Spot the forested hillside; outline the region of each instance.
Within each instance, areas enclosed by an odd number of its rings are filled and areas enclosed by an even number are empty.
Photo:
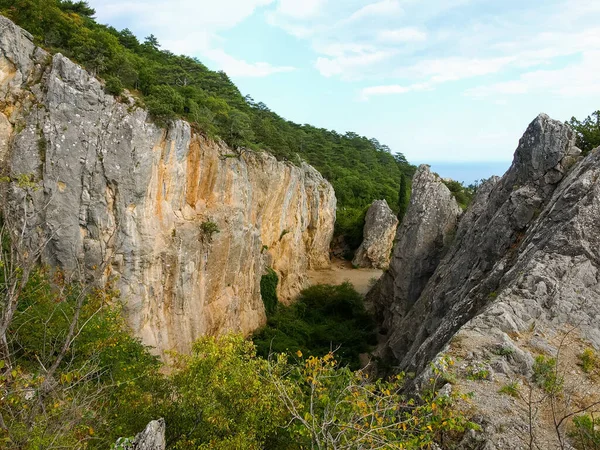
[[[186,56],[179,56],[161,48],[156,38],[151,35],[141,42],[127,29],[120,31],[112,27],[98,24],[93,17],[95,12],[86,2],[62,0],[0,0],[0,12],[33,34],[37,44],[53,52],[60,52],[84,66],[90,71],[106,81],[106,91],[117,96],[126,88],[149,110],[155,121],[166,126],[174,118],[183,117],[208,136],[222,139],[235,149],[267,150],[280,159],[296,161],[300,158],[317,168],[334,186],[338,200],[338,233],[353,236],[351,245],[357,247],[360,243],[365,208],[375,199],[386,199],[389,205],[398,213],[402,174],[409,179],[414,170],[401,153],[393,155],[391,149],[375,140],[350,132],[344,134],[288,121],[269,109],[264,103],[253,100],[250,96],[244,97],[224,72],[211,71],[197,59]],[[402,186],[405,201],[410,184],[405,182]]]

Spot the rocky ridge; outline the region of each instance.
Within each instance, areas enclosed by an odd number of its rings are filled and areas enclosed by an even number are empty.
[[[387,269],[389,265],[390,255],[392,248],[398,222],[397,218],[385,200],[375,200],[369,208],[366,215],[363,235],[364,237],[363,241],[357,250],[352,262],[354,266],[365,268]]]
[[[335,219],[336,198],[332,187],[313,167],[278,161],[269,154],[228,148],[225,144],[208,139],[181,120],[173,123],[166,130],[153,124],[131,96],[121,102],[105,94],[101,82],[60,54],[52,56],[34,45],[30,35],[0,15],[0,160],[3,173],[13,181],[6,189],[5,204],[12,216],[26,222],[32,242],[49,238],[42,260],[51,266],[94,280],[116,279],[132,327],[145,343],[158,349],[186,351],[198,336],[233,331],[249,333],[264,323],[265,314],[260,295],[260,277],[269,265],[280,275],[279,298],[288,302],[305,284],[307,270],[327,267]]]
[[[379,319],[380,327],[384,333],[399,328],[400,322],[419,297],[427,282],[433,273],[451,242],[457,223],[462,211],[448,189],[439,177],[430,171],[429,165],[420,165],[413,178],[413,193],[406,213],[396,235],[394,248],[389,270],[385,272],[368,296]]]
[[[465,381],[466,389],[473,391],[480,422],[485,425],[484,441],[465,444],[465,448],[526,448],[526,404],[496,392],[501,387],[484,383],[530,383],[534,358],[539,355],[559,358],[559,366],[575,381],[573,398],[593,400],[598,392],[577,369],[577,354],[587,347],[600,348],[600,285],[598,275],[600,264],[600,153],[598,149],[582,159],[571,128],[542,114],[531,123],[519,143],[512,166],[502,178],[492,178],[479,188],[475,199],[453,230],[451,224],[440,233],[453,243],[402,239],[409,236],[408,226],[400,228],[394,255],[407,256],[393,259],[389,271],[368,295],[377,309],[386,336],[383,350],[396,362],[398,369],[426,374],[430,363],[443,354],[455,355],[462,362],[459,370],[473,378],[473,370],[479,371],[484,381]],[[406,220],[425,235],[431,224],[419,218],[415,202],[425,209],[433,208],[434,197],[421,196],[429,185],[416,178]],[[539,448],[555,448],[556,435],[551,424],[541,418],[535,423]],[[419,258],[413,262],[408,257],[419,253],[435,267],[419,271]],[[409,285],[422,286],[421,292],[398,288]],[[452,211],[454,207],[445,202],[437,211]],[[438,192],[437,197],[447,199],[445,193]]]
[[[418,295],[394,298],[394,303],[401,304],[406,311],[397,327],[390,331],[388,343],[390,349],[403,367],[421,371],[437,354],[463,325],[498,302],[500,294],[519,279],[520,268],[534,250],[556,255],[560,252],[574,253],[573,247],[579,247],[576,252],[587,258],[588,253],[583,251],[584,243],[565,239],[561,248],[550,245],[550,234],[543,240],[536,233],[557,228],[556,221],[565,227],[569,223],[564,214],[566,204],[560,193],[581,185],[583,175],[580,171],[595,170],[587,165],[594,155],[572,168],[580,152],[575,146],[574,133],[568,126],[540,114],[531,124],[521,139],[511,168],[502,178],[489,181],[479,192],[472,205],[458,223],[452,244],[427,281]],[[439,241],[428,249],[418,242],[406,240],[398,243],[394,254],[409,254],[416,251],[424,251],[423,259],[436,261],[436,255],[445,244]],[[413,189],[415,193],[408,212],[407,223],[411,222],[416,211],[413,202],[418,200],[422,185],[417,178]],[[393,273],[401,273],[402,267],[393,260]],[[577,217],[582,216],[580,204],[571,212]],[[418,271],[408,282],[414,282],[423,275]],[[556,231],[551,236],[557,240],[561,234]],[[417,222],[420,229],[429,222]],[[579,196],[589,194],[580,188]],[[593,235],[585,238],[595,239]]]

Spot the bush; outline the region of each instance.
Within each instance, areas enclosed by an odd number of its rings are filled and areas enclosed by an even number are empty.
[[[46,271],[37,269],[31,275],[19,299],[18,309],[9,331],[14,357],[14,376],[0,376],[0,411],[7,426],[6,430],[0,432],[0,441],[5,443],[4,448],[26,449],[43,448],[53,445],[65,448],[109,448],[119,436],[133,435],[145,427],[146,423],[154,417],[155,407],[150,392],[158,392],[163,378],[158,374],[159,362],[137,339],[130,336],[128,328],[121,314],[121,307],[114,297],[116,292],[110,289],[87,289],[77,284],[65,284],[59,272],[52,280]],[[63,346],[80,304],[81,308],[76,324],[78,332],[52,377],[55,382],[50,385],[44,382]]]
[[[591,348],[586,348],[579,356],[579,360],[580,360],[579,364],[583,371],[588,374],[592,373],[597,370],[600,365],[600,362],[598,356],[595,351]]]
[[[583,414],[585,415],[578,416],[573,419],[573,423],[570,435],[574,442],[575,448],[589,450],[600,450],[600,418],[596,418],[589,414]]]
[[[109,76],[106,80],[105,87],[105,92],[111,95],[116,96],[120,96],[123,92],[124,88],[123,84],[119,78],[113,76]]]
[[[215,233],[219,233],[220,231],[218,224],[210,220],[205,220],[207,221],[202,222],[200,226],[201,233],[203,238],[209,242],[213,239],[212,238]]]
[[[299,351],[307,355],[322,356],[339,347],[336,354],[343,363],[355,368],[360,366],[359,355],[370,351],[372,345],[376,344],[373,319],[366,311],[361,297],[349,282],[338,286],[324,285],[316,285],[302,291],[295,303],[288,307],[280,304],[274,315],[269,318],[266,327],[256,332],[253,338],[259,355],[266,357],[272,352],[279,353],[294,353]]]
[[[518,381],[517,383],[515,380],[504,385],[500,388],[499,393],[505,394],[515,398],[519,398],[519,391],[520,393]]]
[[[453,402],[461,395],[440,396],[432,389],[415,398],[409,398],[402,394],[404,386],[404,375],[400,374],[389,380],[370,381],[368,374],[340,366],[331,351],[321,358],[312,356],[291,365],[284,355],[279,356],[272,372],[289,374],[294,383],[285,385],[275,376],[273,380],[280,398],[288,410],[292,418],[290,426],[297,448],[330,449],[340,448],[353,449],[385,448],[390,449],[418,449],[433,448],[436,442],[451,444],[452,439],[477,426],[452,409]],[[436,379],[441,373],[435,372]]]
[[[479,364],[474,366],[469,366],[466,371],[466,375],[467,379],[474,381],[479,380],[489,380],[491,375],[489,369],[483,365]]]
[[[541,355],[536,357],[533,367],[533,381],[540,387],[549,394],[554,395],[560,392],[562,389],[564,381],[558,374],[557,362],[556,359]]]
[[[267,381],[267,361],[256,357],[254,345],[241,336],[230,335],[216,338],[212,337],[201,338],[194,344],[191,355],[175,355],[175,371],[170,378],[171,394],[163,412],[167,425],[167,437],[170,447],[178,450],[203,448],[220,449],[262,449],[267,440],[276,439],[278,434],[285,433],[284,426],[287,416],[272,384]]]

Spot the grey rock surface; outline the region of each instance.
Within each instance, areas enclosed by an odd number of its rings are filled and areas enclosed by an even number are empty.
[[[387,269],[389,265],[391,253],[398,223],[397,218],[385,200],[375,200],[369,208],[366,215],[363,236],[363,241],[358,249],[352,262],[354,266],[365,268]]]
[[[405,216],[397,231],[392,259],[388,270],[369,293],[367,299],[372,305],[379,319],[380,325],[384,332],[391,332],[400,327],[404,317],[411,310],[451,243],[454,235],[461,210],[451,193],[438,176],[432,173],[428,165],[420,165],[413,179],[413,193]]]
[[[584,205],[578,202],[583,197],[589,198],[594,185],[595,162],[593,154],[566,175],[578,155],[573,131],[564,124],[541,114],[530,125],[521,139],[512,165],[502,179],[489,182],[480,190],[472,205],[459,222],[454,241],[424,287],[407,309],[404,297],[397,297],[403,311],[402,319],[389,329],[388,346],[403,369],[419,372],[439,353],[457,331],[475,317],[499,305],[503,299],[519,287],[528,286],[547,301],[548,285],[539,283],[548,279],[548,274],[559,270],[564,276],[564,267],[586,275],[589,281],[579,280],[578,284],[594,284],[596,259],[589,259],[583,249],[596,241],[592,230],[584,238],[570,230],[574,220],[593,228],[590,219],[599,206],[592,201],[588,212],[583,211]],[[552,309],[530,301],[520,291],[517,297],[521,314],[504,319],[498,312],[494,317],[504,320],[504,327],[523,326],[531,316],[539,316]],[[405,278],[401,262],[395,258],[390,273],[395,278]],[[584,308],[587,319],[593,320],[596,308]],[[413,188],[414,200],[418,199],[421,188],[417,182]],[[555,311],[562,310],[569,301],[561,300]],[[556,266],[549,261],[539,264],[551,255],[551,260],[558,260]],[[413,212],[408,208],[408,222],[412,221]],[[558,238],[561,244],[550,244]],[[546,274],[542,280],[540,271]],[[551,287],[559,288],[555,282]],[[579,299],[578,306],[584,306]]]
[[[49,236],[50,241],[43,256],[44,263],[89,280],[114,280],[125,302],[127,316],[134,332],[159,352],[174,349],[185,353],[199,336],[230,331],[250,333],[267,320],[260,294],[260,279],[268,264],[279,274],[279,299],[289,301],[305,286],[307,269],[328,268],[330,243],[335,223],[336,198],[332,187],[312,166],[280,162],[267,153],[246,151],[233,158],[234,150],[193,131],[188,123],[176,120],[166,130],[153,124],[146,111],[135,106],[132,99],[120,102],[105,94],[101,82],[59,53],[52,57],[34,46],[27,34],[0,15],[0,152],[1,170],[14,180],[4,197],[13,217],[26,221],[32,244]],[[33,181],[34,188],[17,182],[24,177]],[[210,234],[204,230],[216,227],[220,231]]]
[[[165,424],[164,419],[158,419],[160,420],[153,421],[148,424],[144,431],[138,434],[135,438],[133,445],[133,450],[166,450],[165,433]]]
[[[165,429],[165,423],[164,419],[158,419],[150,422],[142,432],[138,433],[130,444],[124,444],[124,450],[166,450]]]
[[[480,448],[524,448],[522,437],[527,435],[525,407],[520,400],[498,393],[499,388],[516,380],[530,384],[536,355],[556,356],[565,336],[572,338],[561,353],[569,377],[574,377],[573,391],[583,398],[592,399],[590,392],[598,392],[577,369],[577,355],[587,346],[600,348],[600,188],[600,148],[583,158],[575,143],[575,135],[569,126],[542,114],[531,123],[520,141],[511,167],[502,178],[493,178],[480,187],[473,202],[459,221],[454,240],[441,260],[431,259],[435,267],[418,293],[411,297],[398,288],[412,281],[409,258],[414,258],[409,245],[398,240],[389,272],[369,295],[377,310],[383,331],[387,332],[384,344],[400,370],[418,373],[415,388],[426,379],[430,362],[445,354],[458,354],[465,366],[489,368],[490,378],[485,381],[464,381],[465,392],[474,391],[474,403],[483,425]],[[556,433],[551,423],[546,424],[541,419],[535,426],[540,448],[555,448]],[[409,207],[406,220],[420,227],[426,227]],[[413,186],[414,200],[418,199],[422,186],[417,182]],[[398,252],[405,254],[405,259],[395,257]],[[426,205],[428,197],[424,196],[419,201]]]

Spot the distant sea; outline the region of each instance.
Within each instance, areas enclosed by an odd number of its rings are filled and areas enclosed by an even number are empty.
[[[501,176],[507,171],[511,164],[511,160],[504,162],[488,162],[466,163],[435,162],[427,163],[431,166],[431,170],[439,175],[443,178],[450,178],[468,185],[473,183],[482,179],[486,179],[494,175]]]

